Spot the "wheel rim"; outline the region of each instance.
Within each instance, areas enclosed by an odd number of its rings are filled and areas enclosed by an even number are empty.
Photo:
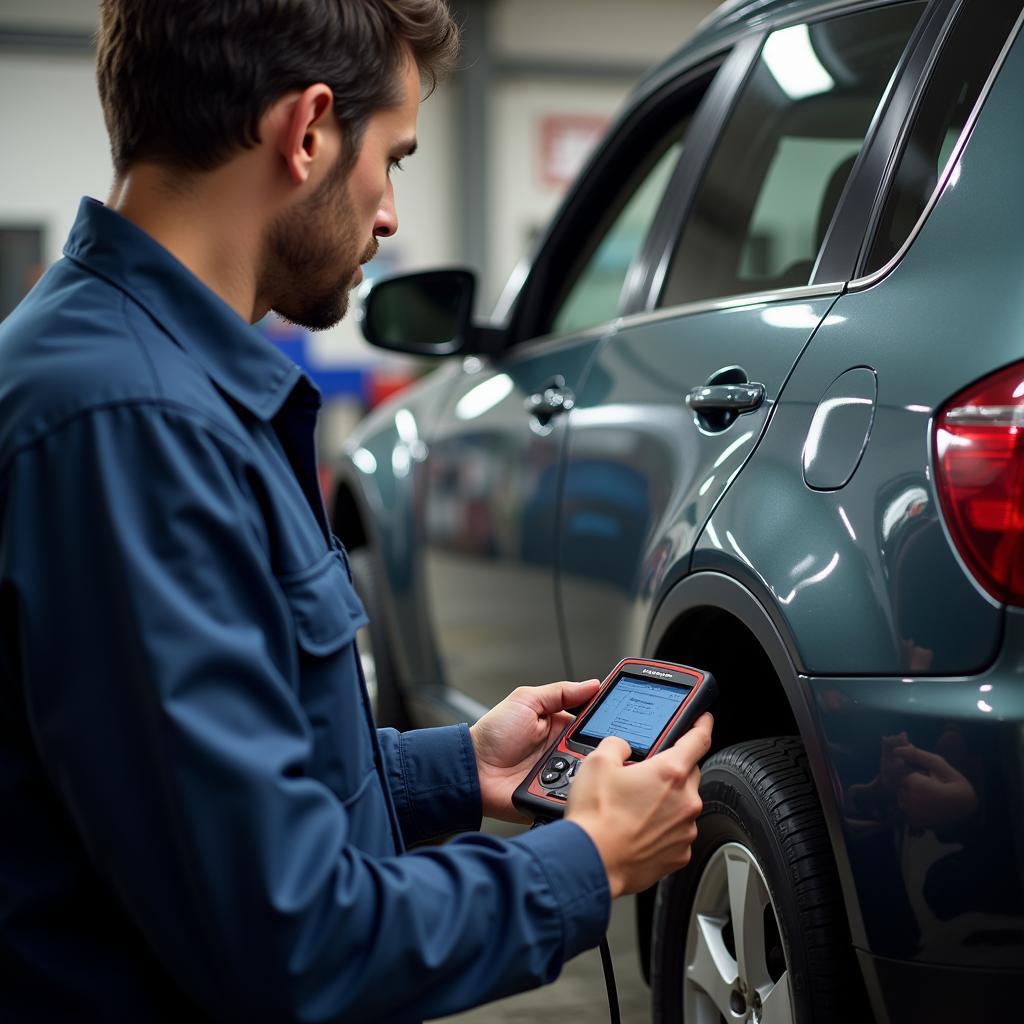
[[[750,850],[738,843],[728,843],[716,849],[707,863],[697,887],[687,926],[683,996],[684,1020],[689,1024],[718,1024],[722,1021],[750,1024],[794,1024],[788,965],[778,929],[776,909],[762,871]]]

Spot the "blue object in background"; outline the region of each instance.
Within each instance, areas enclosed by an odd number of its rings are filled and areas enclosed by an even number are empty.
[[[369,404],[372,369],[355,366],[325,368],[310,357],[309,347],[310,331],[285,320],[271,312],[256,325],[260,332],[303,370],[321,392],[325,401],[332,399],[352,396],[358,398],[365,407]]]

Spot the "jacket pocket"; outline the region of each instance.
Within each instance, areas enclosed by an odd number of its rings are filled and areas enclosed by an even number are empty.
[[[315,657],[323,657],[334,653],[353,640],[358,629],[369,622],[364,608],[352,585],[339,553],[333,550],[308,570],[279,580],[293,614],[300,650]]]

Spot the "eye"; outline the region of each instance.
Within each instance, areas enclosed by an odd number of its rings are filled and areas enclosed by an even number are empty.
[[[403,168],[402,159],[390,159],[388,167],[388,173],[389,177],[394,171],[401,171]]]

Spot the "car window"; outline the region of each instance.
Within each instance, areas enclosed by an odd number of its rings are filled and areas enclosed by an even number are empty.
[[[642,99],[601,146],[587,172],[580,177],[539,252],[512,311],[511,344],[554,333],[562,334],[586,329],[613,320],[620,310],[659,215],[683,153],[686,134],[728,54],[722,54],[668,82]]]
[[[807,285],[843,190],[873,118],[925,5],[915,2],[872,9],[817,22],[787,27],[770,33],[719,142],[674,255],[660,306]]]
[[[929,81],[912,119],[911,126],[862,271],[868,275],[881,268],[897,253],[923,213],[976,103],[1001,49],[1024,6],[1021,0],[967,0],[960,9],[947,41],[929,77]]]
[[[613,318],[618,311],[620,298],[628,270],[645,239],[682,150],[682,139],[672,142],[635,186],[618,215],[598,243],[553,317],[552,330],[556,333],[567,333],[599,324]]]

